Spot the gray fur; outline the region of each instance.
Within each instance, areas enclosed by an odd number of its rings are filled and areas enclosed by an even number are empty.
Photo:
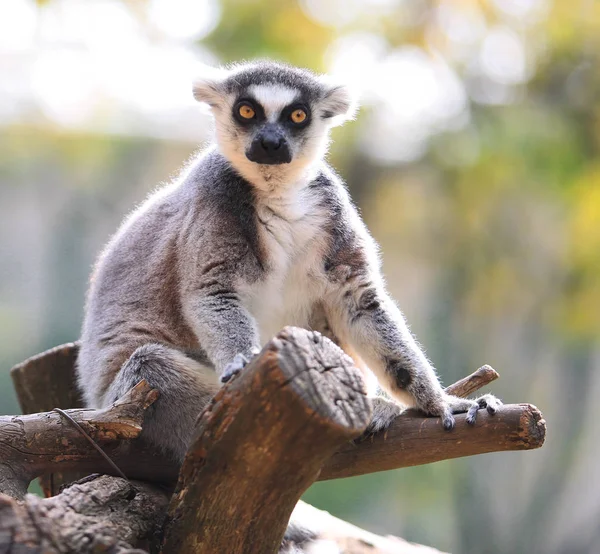
[[[323,162],[333,119],[349,117],[352,104],[348,90],[304,70],[265,62],[238,67],[195,82],[195,97],[211,105],[216,118],[217,143],[198,156],[178,181],[159,190],[127,218],[100,256],[93,274],[86,309],[78,367],[79,383],[89,406],[99,406],[111,402],[143,377],[162,392],[143,431],[146,437],[181,461],[196,418],[218,387],[217,376],[229,376],[241,369],[240,360],[249,359],[282,325],[319,326],[349,352],[361,367],[368,366],[393,398],[433,415],[442,416],[446,428],[454,425],[453,413],[468,411],[472,422],[478,407],[487,405],[484,398],[480,402],[445,396],[433,369],[406,326],[402,314],[386,292],[380,272],[377,247],[360,218],[340,178]],[[273,125],[279,125],[293,153],[292,162],[278,165],[251,163],[244,154],[263,122],[241,125],[231,116],[237,100],[248,97],[258,104],[259,97],[273,105],[260,106]],[[304,103],[313,118],[302,128],[291,127],[281,100]],[[371,432],[386,428],[399,411],[377,401]]]
[[[105,402],[109,403],[118,399],[141,380],[146,379],[152,387],[160,390],[160,396],[153,405],[149,407],[144,425],[144,436],[168,454],[185,452],[190,441],[198,414],[198,408],[205,405],[218,389],[218,384],[214,371],[194,362],[179,351],[163,345],[150,343],[137,348],[116,375],[105,396]],[[196,408],[191,411],[187,406]]]

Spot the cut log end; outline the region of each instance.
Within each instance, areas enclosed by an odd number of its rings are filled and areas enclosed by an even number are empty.
[[[252,552],[275,552],[280,544],[290,515],[299,497],[318,476],[323,465],[336,449],[361,433],[369,422],[371,410],[359,372],[348,357],[331,341],[317,333],[289,327],[278,334],[246,368],[218,393],[199,421],[194,440],[184,462],[176,492],[171,502],[163,552],[193,553],[197,554],[232,551],[248,554]],[[269,521],[258,519],[266,504],[269,508]]]
[[[354,436],[364,431],[370,420],[371,414],[371,401],[367,398],[364,382],[352,359],[319,332],[300,332],[296,329],[286,326],[266,348],[277,355],[277,366],[283,380],[281,386],[290,388],[293,394],[302,400],[315,417],[320,417],[331,425],[336,425],[347,430],[348,434]]]
[[[545,441],[546,435],[546,422],[541,412],[536,406],[529,404],[521,404],[524,408],[520,423],[520,430],[519,434],[523,442],[523,450],[528,450],[542,447]]]

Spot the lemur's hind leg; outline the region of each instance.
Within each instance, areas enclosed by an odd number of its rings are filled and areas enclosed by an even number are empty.
[[[324,336],[328,338],[338,346],[353,359],[355,365],[362,373],[366,390],[368,396],[375,396],[377,392],[377,379],[364,361],[348,341],[342,342],[338,336],[334,332],[327,317],[324,307],[320,302],[313,306],[308,324],[308,328],[319,332]]]
[[[155,403],[149,407],[143,426],[141,436],[174,457],[181,463],[186,452],[199,414],[219,388],[218,379],[214,370],[206,367],[177,350],[163,345],[150,343],[137,348],[123,365],[104,397],[104,405],[112,403],[144,378],[152,387],[158,389],[160,394]]]

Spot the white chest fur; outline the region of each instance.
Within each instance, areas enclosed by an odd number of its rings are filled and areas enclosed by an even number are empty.
[[[260,202],[257,207],[260,239],[266,252],[267,265],[265,279],[251,286],[248,291],[249,308],[258,323],[262,344],[270,338],[285,325],[306,326],[313,303],[322,295],[323,279],[322,269],[323,252],[325,245],[325,235],[324,226],[326,215],[318,204],[318,199],[308,188],[285,197],[273,198]]]

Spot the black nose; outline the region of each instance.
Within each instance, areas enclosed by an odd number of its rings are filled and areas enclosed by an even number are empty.
[[[282,146],[283,140],[280,136],[273,134],[269,134],[262,137],[260,143],[265,152],[270,153],[276,151]]]
[[[284,133],[275,127],[271,126],[266,126],[266,128],[262,129],[255,137],[246,153],[247,158],[251,161],[261,164],[275,165],[278,164],[290,163],[292,159],[290,147]]]

